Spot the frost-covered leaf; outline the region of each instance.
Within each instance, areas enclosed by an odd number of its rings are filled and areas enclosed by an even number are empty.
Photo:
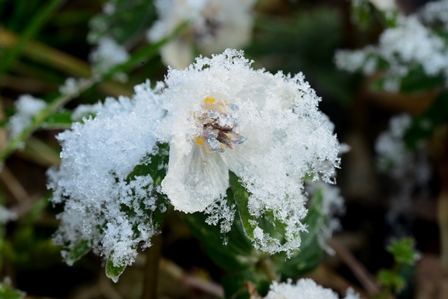
[[[290,277],[294,277],[309,272],[318,266],[323,256],[323,250],[319,243],[319,235],[321,232],[322,226],[326,224],[325,216],[322,213],[323,195],[321,190],[318,190],[314,195],[311,201],[311,206],[306,217],[305,217],[304,222],[307,226],[308,232],[303,232],[300,234],[302,243],[300,249],[293,253],[289,260],[284,254],[278,254],[273,257],[278,270],[285,278]]]
[[[75,245],[73,249],[67,254],[66,261],[69,265],[71,265],[75,262],[81,258],[90,251],[92,246],[91,245],[89,241],[85,240],[81,240],[77,245]]]
[[[105,272],[108,278],[109,278],[115,282],[117,282],[119,277],[124,271],[126,267],[127,266],[116,266],[111,259],[108,259],[106,263],[106,267]]]
[[[235,219],[230,232],[223,235],[220,230],[220,226],[210,225],[206,223],[207,215],[200,213],[195,213],[191,214],[186,214],[185,219],[192,232],[204,245],[209,256],[216,264],[224,269],[236,271],[246,269],[254,264],[259,260],[258,257],[261,254],[255,250],[245,234],[242,227],[241,222],[238,217]]]

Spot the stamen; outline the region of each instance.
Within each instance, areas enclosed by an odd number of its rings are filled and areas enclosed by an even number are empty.
[[[202,126],[202,134],[196,137],[195,138],[195,142],[200,146],[205,146],[205,153],[217,152],[222,153],[227,148],[234,150],[236,144],[241,144],[247,139],[240,135],[237,129],[238,125],[237,120],[234,115],[238,109],[238,106],[234,104],[228,104],[226,100],[216,101],[215,98],[209,97],[204,98],[203,107],[204,111],[201,113],[194,113],[196,119]]]

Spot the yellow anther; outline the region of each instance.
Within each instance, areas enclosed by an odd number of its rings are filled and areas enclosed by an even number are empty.
[[[207,97],[204,99],[204,103],[214,103],[215,101],[215,99],[211,97]]]
[[[200,146],[204,146],[204,140],[205,142],[204,136],[200,136],[195,138],[195,142]]]

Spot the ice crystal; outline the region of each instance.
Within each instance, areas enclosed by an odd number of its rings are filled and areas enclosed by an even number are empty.
[[[75,110],[72,112],[71,119],[74,121],[79,121],[86,117],[93,115],[99,112],[103,108],[103,104],[101,102],[91,105],[81,105],[77,106]]]
[[[311,279],[303,278],[305,279],[299,279],[294,285],[290,279],[285,283],[279,283],[274,281],[270,287],[270,291],[264,299],[338,299],[339,297],[335,292],[330,289],[323,288],[322,286],[318,285]],[[348,289],[346,295],[343,299],[359,299],[359,297],[352,289]]]
[[[148,32],[148,36],[149,40],[154,42],[159,40],[171,33],[174,29],[182,23],[188,21],[188,28],[176,39],[161,48],[161,55],[164,63],[173,67],[180,68],[186,67],[193,61],[194,55],[194,47],[197,47],[202,53],[207,55],[223,51],[226,47],[240,48],[246,45],[250,41],[253,18],[251,10],[255,3],[255,0],[230,0],[226,1],[210,0],[189,0],[185,1],[181,0],[157,0],[155,4],[160,18]]]
[[[8,126],[9,136],[10,139],[13,139],[19,136],[26,128],[32,124],[32,120],[34,116],[38,114],[40,111],[46,107],[46,103],[42,100],[34,97],[30,95],[21,95],[15,103],[16,112],[9,120]]]
[[[170,69],[166,79],[167,88],[164,92],[164,108],[167,112],[166,118],[161,121],[160,127],[170,135],[170,155],[167,175],[162,183],[162,188],[176,209],[189,213],[201,211],[223,198],[229,185],[229,171],[235,173],[249,193],[249,212],[255,217],[261,217],[268,211],[273,213],[276,219],[285,224],[290,242],[283,245],[269,237],[261,228],[256,228],[254,246],[266,252],[289,251],[298,247],[300,242],[297,232],[306,230],[301,221],[306,214],[303,177],[313,173],[315,178],[330,182],[339,163],[339,144],[332,132],[332,124],[317,108],[319,100],[314,91],[304,79],[303,75],[289,76],[279,73],[274,75],[262,70],[252,70],[250,61],[243,57],[242,52],[227,50],[222,54],[207,58],[200,58],[186,70]]]

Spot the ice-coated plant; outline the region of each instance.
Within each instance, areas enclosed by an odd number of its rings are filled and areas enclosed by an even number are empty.
[[[33,119],[40,111],[46,107],[46,102],[41,99],[39,99],[27,94],[20,96],[15,103],[16,112],[9,120],[8,126],[9,138],[10,140],[15,138],[22,134],[25,129],[32,123]],[[21,147],[25,146],[22,142]]]
[[[294,285],[290,279],[285,283],[273,282],[270,287],[270,291],[264,299],[338,299],[339,297],[333,290],[325,288],[315,283],[312,279],[305,278],[303,279],[299,279]],[[343,299],[359,299],[359,295],[357,295],[352,289],[348,289],[346,295]]]
[[[243,47],[249,43],[252,35],[253,11],[255,0],[230,0],[226,1],[210,0],[189,0],[185,1],[181,0],[157,0],[155,3],[159,18],[148,32],[148,38],[151,42],[155,42],[165,37],[177,27],[184,22],[188,22],[188,26],[185,29],[177,38],[165,45],[160,50],[163,62],[167,65],[177,68],[185,68],[192,62],[197,52],[207,55],[220,52],[227,48],[239,48]]]
[[[357,50],[341,50],[336,53],[335,60],[336,64],[340,69],[352,72],[358,71],[370,76],[376,72],[381,72],[381,79],[378,85],[381,89],[391,92],[421,89],[421,86],[434,86],[447,84],[448,71],[448,49],[446,36],[442,30],[437,30],[431,25],[439,21],[443,22],[444,18],[434,12],[433,6],[440,7],[443,12],[443,1],[429,3],[418,12],[410,16],[397,15],[396,19],[388,23],[390,27],[384,30],[379,38],[378,45],[370,46]]]
[[[60,169],[49,171],[49,186],[53,191],[52,203],[64,204],[64,211],[58,216],[62,223],[54,240],[64,247],[64,257],[70,263],[91,248],[108,260],[107,264],[119,270],[110,277],[117,279],[122,270],[134,261],[138,247],[147,248],[151,245],[151,237],[158,234],[162,216],[170,205],[182,213],[205,212],[207,224],[220,226],[221,234],[227,234],[236,220],[254,247],[260,251],[271,254],[285,252],[288,257],[301,246],[301,236],[311,229],[303,221],[306,216],[308,196],[304,189],[305,181],[332,183],[339,163],[339,144],[330,121],[318,109],[319,98],[301,73],[294,76],[253,69],[241,51],[227,49],[221,54],[206,58],[200,57],[184,71],[170,68],[164,81],[151,88],[149,82],[136,86],[133,98],[107,99],[101,107],[96,107],[97,114],[73,125],[71,130],[57,135],[62,147]]]

